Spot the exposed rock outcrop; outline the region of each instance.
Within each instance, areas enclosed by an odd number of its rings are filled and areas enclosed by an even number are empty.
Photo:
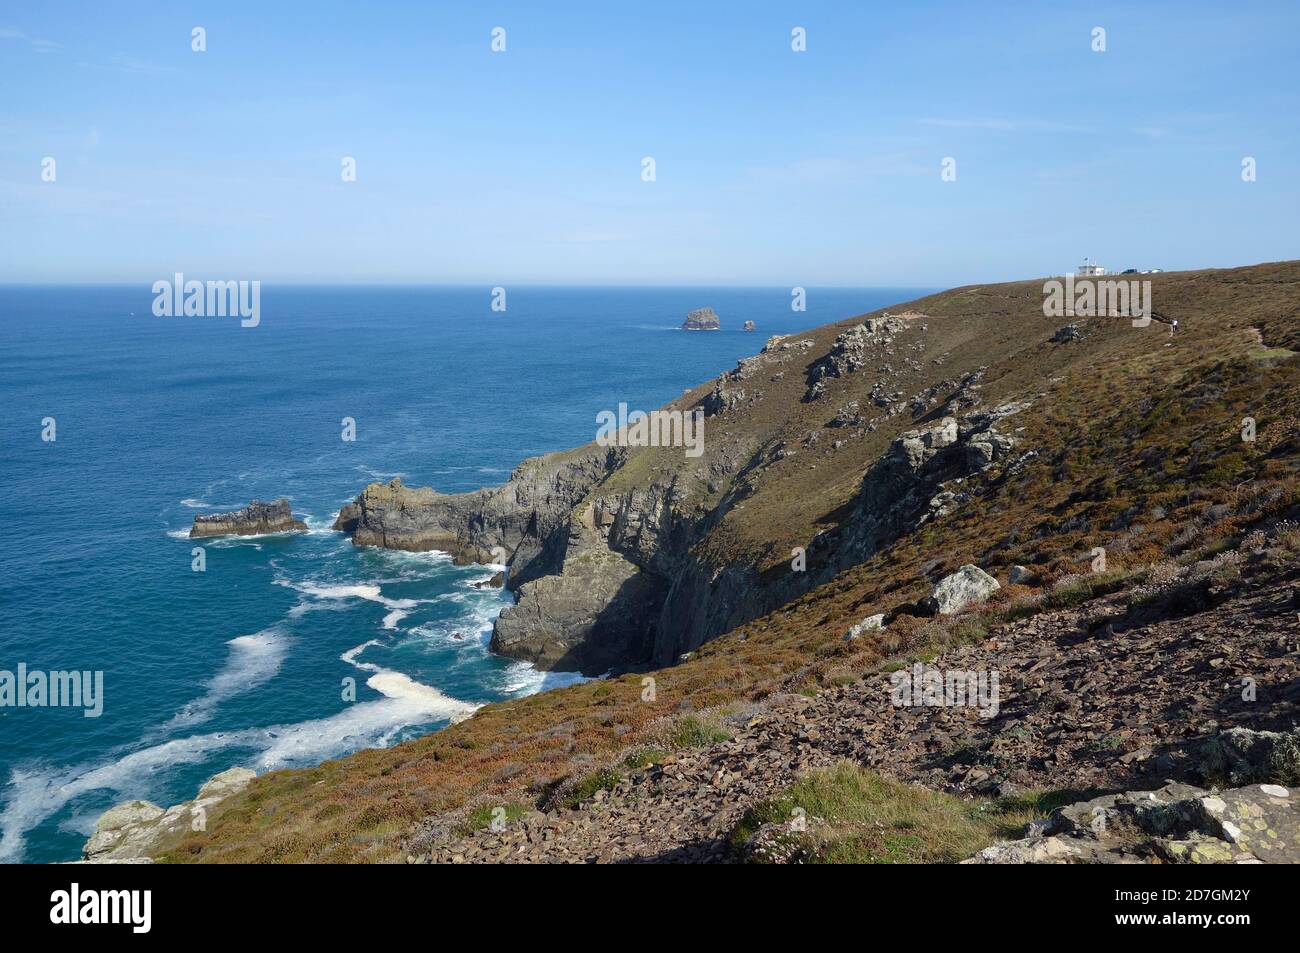
[[[682,330],[720,330],[720,319],[711,307],[706,307],[690,311],[682,326]]]
[[[356,500],[342,508],[333,528],[352,534],[354,544],[414,551],[448,551],[460,565],[472,562],[487,564],[507,559],[511,568],[511,588],[540,573],[544,565],[531,566],[535,562],[558,565],[560,553],[544,553],[544,545],[552,533],[567,525],[572,509],[623,460],[624,449],[589,446],[573,452],[551,454],[525,460],[503,485],[460,494],[443,494],[429,488],[405,487],[399,477],[386,484],[370,483]]]
[[[756,326],[754,320],[748,320],[744,322],[743,329],[744,331],[751,332],[756,330]]]
[[[523,583],[517,591],[518,602],[502,612],[495,625],[490,645],[492,651],[531,662],[543,669],[575,670],[596,676],[617,667],[648,658],[652,652],[656,618],[667,588],[664,580],[604,545],[592,520],[592,507],[588,507],[570,526],[565,555],[558,572]]]
[[[249,536],[292,531],[306,531],[307,527],[304,522],[293,517],[289,501],[285,498],[280,498],[273,502],[265,503],[255,500],[243,509],[224,513],[196,515],[189,536],[195,538],[229,535]]]
[[[184,830],[202,829],[207,821],[207,811],[220,801],[243,790],[256,777],[255,772],[244,768],[233,768],[211,777],[200,789],[195,799],[164,809],[147,801],[135,800],[114,806],[99,818],[94,832],[83,848],[83,860],[93,863],[123,863],[144,862],[159,849],[164,838]]]
[[[845,637],[845,641],[853,641],[872,631],[877,631],[883,628],[885,623],[885,613],[879,613],[867,617],[861,621],[851,626]]]
[[[893,441],[888,451],[867,471],[854,506],[853,519],[845,526],[845,540],[856,558],[868,556],[903,533],[945,514],[962,503],[961,493],[943,489],[946,483],[975,475],[1007,459],[1017,440],[998,431],[995,425],[1001,419],[1022,409],[1024,405],[1005,405],[992,412],[970,414],[960,420],[947,416],[931,427],[908,431]]]
[[[896,318],[882,316],[870,319],[838,335],[828,355],[813,364],[808,373],[809,388],[804,397],[806,401],[814,400],[821,396],[825,389],[824,379],[845,376],[853,373],[865,365],[869,350],[875,348],[883,354],[895,336],[906,328],[906,323]]]
[[[624,448],[587,447],[524,461],[502,486],[457,495],[406,487],[399,480],[370,486],[340,513],[334,527],[352,534],[356,545],[450,552],[458,562],[508,562],[506,585],[518,598],[497,617],[491,644],[494,651],[550,669],[578,670],[590,676],[646,665],[669,665],[715,636],[793,598],[921,524],[941,517],[967,500],[966,491],[945,490],[945,481],[965,479],[1004,460],[1016,443],[994,424],[1026,406],[1017,404],[945,419],[930,427],[903,433],[868,471],[842,525],[826,534],[823,549],[832,556],[816,568],[763,583],[757,566],[747,562],[719,562],[694,548],[737,499],[733,494],[712,502],[689,490],[702,481],[708,487],[758,460],[778,461],[794,455],[782,442],[765,449],[737,434],[710,445],[710,453],[689,470],[619,481],[630,452]],[[803,349],[802,343],[777,341],[717,379],[698,405],[711,417],[725,419],[751,402],[749,383]],[[898,320],[861,325],[867,335],[898,333]],[[957,388],[953,402],[967,391]]]
[[[1261,784],[1215,792],[1174,781],[1159,790],[1107,795],[1056,809],[1046,820],[1030,824],[1026,837],[989,846],[965,863],[1129,863],[1300,863],[1300,792],[1275,784]]]

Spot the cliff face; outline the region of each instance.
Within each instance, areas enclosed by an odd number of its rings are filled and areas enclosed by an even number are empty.
[[[827,384],[867,386],[854,376],[874,361],[885,366],[869,380],[878,396],[901,337],[920,351],[928,344],[923,326],[886,316],[791,339],[773,339],[762,352],[666,408],[706,414],[705,452],[695,460],[678,448],[584,448],[527,460],[499,487],[452,495],[393,482],[371,485],[340,513],[334,527],[352,534],[356,545],[450,552],[459,562],[508,562],[507,583],[518,601],[503,611],[494,628],[492,650],[541,666],[595,674],[674,662],[711,638],[784,603],[961,500],[959,494],[942,492],[943,483],[981,472],[1004,458],[1015,442],[993,426],[1023,405],[1009,405],[991,413],[950,416],[891,438],[863,475],[856,462],[873,454],[872,432],[893,423],[905,404],[885,398],[875,400],[875,417],[841,409],[825,426],[790,418],[790,409],[812,403],[800,416],[825,419]],[[767,484],[794,477],[803,493],[818,465],[794,460],[805,449],[850,474],[836,525],[818,526],[797,508],[803,501]],[[912,414],[964,412],[979,403],[980,370],[942,381],[912,399]],[[765,508],[764,525],[789,519],[805,554],[796,567],[792,552],[774,546],[737,552],[733,537],[750,529],[747,506]]]

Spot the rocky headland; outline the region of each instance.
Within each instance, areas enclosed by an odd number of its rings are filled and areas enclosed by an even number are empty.
[[[311,772],[270,772],[218,806],[206,832],[178,831],[155,849],[169,861],[794,861],[1273,862],[1294,856],[1300,631],[1300,262],[1152,276],[1153,296],[1181,320],[1179,336],[1147,332],[1118,317],[1079,317],[1066,345],[1043,313],[1042,281],[963,287],[802,333],[771,337],[762,350],[663,408],[704,414],[704,453],[688,458],[679,447],[581,447],[524,461],[503,485],[454,495],[392,482],[367,485],[335,523],[359,546],[445,550],[461,562],[507,565],[504,582],[517,599],[497,620],[492,648],[546,667],[611,677],[478,709],[472,718],[386,751],[368,751]],[[996,705],[903,703],[890,696],[896,679],[923,667],[1000,676]],[[808,831],[788,828],[792,808],[848,804],[844,815],[808,813]]]
[[[194,538],[229,535],[249,536],[294,531],[305,532],[307,528],[304,522],[293,517],[289,501],[285,498],[280,498],[273,502],[265,503],[255,500],[242,509],[223,513],[195,515],[189,537]]]

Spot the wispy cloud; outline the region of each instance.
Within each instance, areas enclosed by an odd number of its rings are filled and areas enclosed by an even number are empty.
[[[31,36],[19,30],[8,28],[0,28],[0,40],[13,40],[27,43],[34,52],[41,53],[47,53],[59,48],[59,44],[43,38]]]

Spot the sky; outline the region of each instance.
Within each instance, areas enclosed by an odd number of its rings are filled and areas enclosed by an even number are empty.
[[[940,287],[1066,273],[1090,255],[1109,268],[1210,268],[1296,258],[1300,241],[1300,3],[1277,2],[730,2],[306,3],[48,2],[0,6],[0,283],[151,282],[183,271],[187,278],[284,282],[860,286]],[[343,181],[344,157],[355,159],[356,181]],[[1255,160],[1255,181],[1242,181],[1243,158]],[[806,51],[791,49],[794,28],[805,30]],[[193,50],[195,27],[203,28],[207,50]],[[491,49],[496,27],[504,29],[505,51]]]

